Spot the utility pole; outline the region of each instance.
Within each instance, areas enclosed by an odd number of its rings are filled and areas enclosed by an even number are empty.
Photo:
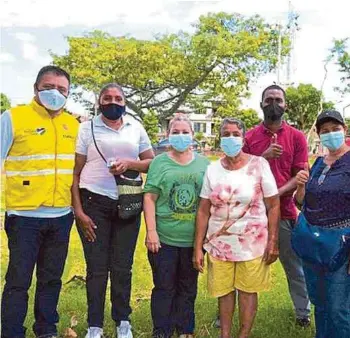
[[[277,81],[278,86],[282,84],[282,76],[283,70],[286,71],[286,81],[285,85],[289,86],[293,83],[292,79],[294,71],[294,51],[295,47],[296,33],[299,29],[298,22],[299,15],[295,10],[290,0],[289,3],[288,15],[287,24],[284,30],[281,22],[277,23],[278,37],[277,65],[276,73]],[[290,46],[290,50],[287,56],[287,63],[285,67],[283,67],[282,62],[282,34],[287,34],[291,44]]]
[[[282,65],[281,62],[282,44],[282,26],[280,22],[277,26],[278,30],[278,50],[277,67],[277,85],[280,85],[281,83],[281,69]]]
[[[291,45],[290,46],[290,51],[287,58],[287,84],[290,85],[294,82],[293,81],[292,77],[295,69],[294,68],[294,55],[295,49],[296,33],[299,29],[298,22],[299,14],[295,11],[291,1],[289,1],[288,20],[287,29],[289,33],[289,37]]]

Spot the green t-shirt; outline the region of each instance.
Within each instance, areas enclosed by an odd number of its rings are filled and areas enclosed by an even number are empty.
[[[146,192],[157,194],[158,198],[156,204],[156,225],[158,234],[161,242],[170,245],[182,247],[193,247],[195,228],[195,220],[198,203],[204,175],[207,167],[210,162],[207,158],[196,153],[193,160],[185,165],[179,164],[169,157],[167,153],[163,153],[155,158],[150,165],[144,190]]]

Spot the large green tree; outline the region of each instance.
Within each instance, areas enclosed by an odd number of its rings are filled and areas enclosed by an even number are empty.
[[[271,70],[276,66],[277,54],[278,30],[258,16],[246,17],[239,14],[216,13],[201,16],[195,25],[193,33],[181,32],[177,34],[160,35],[152,40],[140,40],[130,37],[115,37],[99,31],[89,33],[82,37],[68,37],[69,50],[65,56],[52,55],[55,64],[64,68],[70,72],[75,89],[76,100],[83,101],[83,92],[90,91],[97,97],[99,89],[108,82],[118,82],[125,89],[128,107],[134,111],[142,118],[149,109],[157,110],[161,122],[176,112],[180,106],[187,106],[197,110],[204,109],[208,102],[215,100],[227,105],[238,107],[241,97],[248,97],[249,81]],[[283,56],[289,51],[289,40],[283,36]]]
[[[341,80],[340,78],[341,84],[335,88],[336,90],[342,92],[343,94],[350,93],[350,47],[349,42],[350,38],[346,38],[339,40],[334,40],[334,44],[331,50],[330,58],[334,60],[339,67],[338,69],[341,74]]]
[[[322,110],[334,108],[334,104],[331,102],[326,102],[324,101],[322,92],[310,84],[299,84],[298,87],[290,87],[286,89],[286,95],[288,108],[287,112],[288,116],[288,121],[295,125],[299,129],[304,131],[308,131],[312,127],[315,120],[317,116],[321,109],[321,102],[322,104]]]
[[[10,100],[4,93],[0,93],[0,108],[1,114],[5,111],[11,108],[11,104]]]
[[[228,117],[230,117],[235,118],[243,121],[247,129],[250,129],[255,126],[261,122],[261,120],[258,115],[258,114],[255,110],[251,108],[245,109],[238,109],[234,107],[226,106],[222,106],[217,109],[216,116],[223,118]]]

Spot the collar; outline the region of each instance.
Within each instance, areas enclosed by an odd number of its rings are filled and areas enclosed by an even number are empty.
[[[56,115],[55,117],[52,117],[49,113],[46,108],[41,105],[33,98],[30,104],[30,105],[37,113],[43,117],[49,118],[51,119],[56,117],[60,115],[61,115],[61,113]]]
[[[131,125],[131,123],[124,120],[123,119],[123,123],[120,129],[118,130],[113,129],[106,125],[102,119],[102,114],[100,114],[93,118],[94,122],[94,125],[98,127],[102,127],[113,130],[113,131],[117,132],[126,127],[127,126]]]
[[[261,122],[259,127],[262,132],[266,134],[271,135],[273,134],[271,130],[267,128],[264,124],[264,122]],[[288,124],[284,121],[282,121],[282,123],[279,129],[277,130],[277,134],[283,132],[285,129],[287,125]]]

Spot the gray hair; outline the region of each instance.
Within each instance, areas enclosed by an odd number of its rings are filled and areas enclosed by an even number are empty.
[[[190,120],[186,114],[181,113],[177,113],[170,121],[168,127],[168,132],[170,132],[172,125],[176,122],[182,121],[187,123],[189,126],[192,132],[193,132],[192,124]]]
[[[114,88],[118,89],[122,95],[125,101],[125,94],[123,89],[119,84],[115,83],[109,83],[105,85],[104,85],[100,91],[99,97],[98,99],[98,103],[100,103],[101,98],[104,93],[109,89]]]
[[[233,124],[237,126],[242,132],[243,133],[243,137],[245,136],[246,128],[244,122],[238,119],[230,117],[227,117],[223,119],[220,126],[220,136],[222,132],[222,129],[228,124]]]

